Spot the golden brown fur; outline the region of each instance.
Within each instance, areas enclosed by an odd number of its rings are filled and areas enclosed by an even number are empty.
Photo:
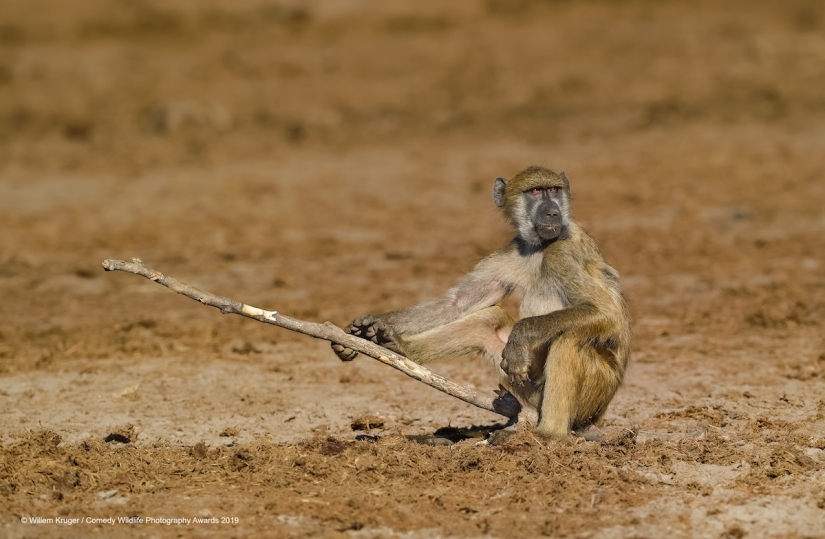
[[[494,199],[519,232],[512,242],[484,259],[445,298],[377,316],[370,315],[354,320],[347,330],[402,352],[420,365],[448,357],[479,356],[499,377],[503,385],[524,404],[539,409],[538,434],[562,439],[570,429],[580,429],[600,420],[622,382],[630,353],[631,333],[629,316],[615,270],[605,263],[593,239],[569,218],[569,184],[567,178],[542,167],[530,167],[510,180],[496,179]],[[497,304],[510,294],[521,299],[518,323]],[[336,344],[333,348],[342,359],[349,360],[357,354]]]

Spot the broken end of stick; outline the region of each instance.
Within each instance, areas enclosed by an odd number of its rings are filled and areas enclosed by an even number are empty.
[[[165,278],[163,273],[147,268],[139,258],[133,258],[131,262],[126,262],[122,260],[112,259],[107,259],[102,262],[102,266],[105,271],[122,271],[143,276],[153,281],[158,282]]]
[[[122,260],[114,259],[105,259],[102,263],[103,270],[110,271],[120,270],[124,268],[128,263]],[[143,261],[139,258],[133,258],[131,263],[143,266]]]

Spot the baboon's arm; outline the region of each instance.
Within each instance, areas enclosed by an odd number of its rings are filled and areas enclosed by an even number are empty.
[[[584,327],[591,327],[598,326],[605,318],[592,303],[584,303],[573,307],[541,315],[521,319],[515,324],[509,340],[515,345],[529,342],[533,348],[545,347],[564,332]]]
[[[534,355],[546,355],[551,343],[565,332],[572,331],[588,326],[592,329],[596,329],[604,320],[594,305],[585,303],[574,307],[557,311],[547,314],[524,318],[516,323],[502,352],[502,361],[500,366],[514,385],[524,384],[529,378],[529,370]]]

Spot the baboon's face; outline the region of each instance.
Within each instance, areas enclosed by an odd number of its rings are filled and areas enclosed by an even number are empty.
[[[503,178],[497,178],[494,188],[494,200],[498,206],[502,208],[509,219],[518,230],[520,238],[531,244],[539,245],[551,242],[564,236],[569,230],[569,184],[564,174],[558,175],[547,169],[539,167],[530,167],[509,181]]]
[[[562,187],[558,186],[544,187],[538,186],[527,189],[523,194],[523,201],[525,212],[529,219],[532,226],[532,232],[540,243],[552,241],[560,237],[564,231],[567,224],[563,208],[566,207],[566,195]],[[528,242],[531,238],[525,237]]]

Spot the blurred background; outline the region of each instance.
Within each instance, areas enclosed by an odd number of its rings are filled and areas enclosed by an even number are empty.
[[[382,143],[407,148],[416,140],[438,137],[557,146],[561,141],[599,139],[714,123],[720,126],[802,125],[822,108],[822,11],[818,1],[686,2],[523,0],[402,1],[362,2],[356,0],[288,2],[258,0],[218,1],[81,0],[69,3],[44,0],[5,0],[0,8],[0,90],[2,94],[2,157],[6,168],[47,167],[52,171],[98,170],[134,176],[162,166],[193,166],[274,157],[308,146],[342,149]]]

